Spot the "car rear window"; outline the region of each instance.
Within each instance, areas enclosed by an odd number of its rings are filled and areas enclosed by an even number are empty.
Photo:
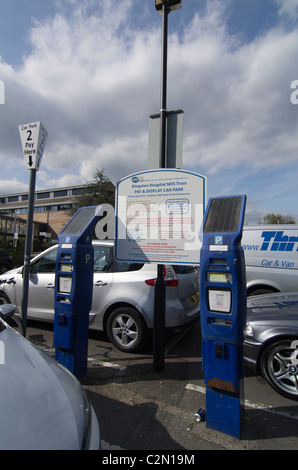
[[[132,262],[118,261],[113,257],[113,251],[112,247],[108,246],[102,246],[94,246],[94,272],[121,272],[136,271],[140,270],[143,266],[143,264],[136,263]]]
[[[121,272],[136,271],[140,270],[143,266],[143,264],[139,263],[137,263],[121,261],[114,260],[114,272]]]

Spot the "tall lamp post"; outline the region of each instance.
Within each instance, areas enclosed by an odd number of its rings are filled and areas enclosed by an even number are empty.
[[[167,60],[168,38],[168,14],[172,11],[182,7],[182,0],[155,0],[155,5],[156,9],[162,16],[162,55],[161,78],[161,98],[160,121],[160,168],[167,168],[166,155],[166,121],[167,113],[166,109],[167,105]]]
[[[182,0],[155,0],[155,5],[156,9],[162,16],[162,56],[161,79],[161,98],[160,121],[160,145],[159,168],[167,168],[166,155],[166,143],[167,137],[166,126],[167,110],[166,112],[167,102],[167,62],[168,14],[172,11],[182,7]],[[158,265],[154,296],[154,326],[153,331],[154,335],[153,348],[153,364],[155,372],[161,372],[164,367],[164,343],[165,321],[165,284],[162,265]]]

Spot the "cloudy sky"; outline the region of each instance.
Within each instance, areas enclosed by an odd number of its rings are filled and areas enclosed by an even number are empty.
[[[42,121],[48,132],[48,138],[40,170],[37,175],[37,189],[60,187],[90,181],[96,169],[104,169],[105,174],[115,183],[125,176],[147,168],[148,133],[149,115],[160,112],[161,16],[155,12],[155,0],[4,0],[0,0],[0,83],[4,84],[4,98],[0,105],[0,195],[28,190],[29,175],[22,154],[18,125]],[[298,79],[298,0],[183,0],[182,8],[169,14],[167,110],[184,109],[183,168],[208,176],[208,196],[246,194],[248,198],[247,221],[252,224],[269,212],[293,215],[298,220],[298,95],[290,85]]]

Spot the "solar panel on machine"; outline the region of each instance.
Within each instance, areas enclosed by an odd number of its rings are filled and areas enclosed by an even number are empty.
[[[204,233],[232,233],[238,231],[238,226],[242,200],[241,197],[229,197],[225,198],[216,198],[212,200],[210,206],[204,227]]]
[[[61,234],[66,235],[80,235],[89,224],[94,217],[96,208],[92,206],[88,207],[85,207],[78,210],[78,211],[73,217],[70,221],[61,232]]]

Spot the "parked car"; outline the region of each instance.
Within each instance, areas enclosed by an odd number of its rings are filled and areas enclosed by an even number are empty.
[[[12,258],[4,249],[0,248],[0,274],[2,274],[9,270],[13,268],[13,262]]]
[[[288,292],[297,290],[298,259],[297,255],[298,229],[297,225],[288,224],[286,225],[271,225],[243,226],[242,246],[245,256],[247,294],[251,296],[276,292]]]
[[[153,264],[140,264],[129,262],[118,262],[113,255],[114,241],[94,241],[94,282],[92,306],[89,316],[89,328],[95,330],[104,331],[108,336],[111,342],[120,350],[130,352],[144,344],[149,330],[153,328],[154,296],[154,287],[157,274],[157,267]],[[199,287],[196,267],[190,266],[174,266],[166,265],[164,269],[166,288],[166,327],[172,331],[189,325],[199,318]],[[28,319],[36,319],[50,322],[54,321],[54,294],[57,245],[43,252],[32,260],[30,266],[29,298],[27,315]],[[22,267],[8,272],[0,277],[0,303],[12,303],[16,305],[21,313],[22,285]]]
[[[293,400],[298,400],[298,293],[277,293],[251,297],[247,299],[247,316],[246,335],[244,343],[244,364],[251,368],[257,373],[261,373],[273,388],[282,395]]]
[[[75,450],[86,449],[95,450],[100,448],[100,435],[97,417],[84,392],[79,381],[66,369],[47,354],[33,345],[4,322],[14,313],[15,307],[11,305],[0,305],[0,385],[1,393],[0,416],[0,450]]]

